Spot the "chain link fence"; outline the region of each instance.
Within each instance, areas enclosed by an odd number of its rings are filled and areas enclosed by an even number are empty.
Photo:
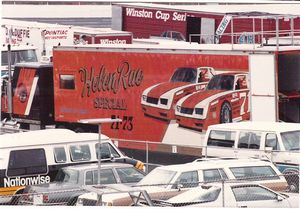
[[[172,184],[141,185],[129,186],[121,184],[117,185],[97,186],[83,186],[77,189],[67,190],[61,189],[60,191],[46,192],[41,193],[35,192],[12,195],[4,195],[0,196],[0,203],[8,205],[38,205],[45,206],[68,205],[83,205],[130,206],[134,205],[143,206],[157,206],[161,207],[168,206],[188,206],[197,205],[201,206],[232,207],[249,207],[260,206],[254,204],[264,204],[260,207],[293,207],[299,205],[299,190],[291,192],[286,184],[285,186],[274,183],[273,184],[266,180],[281,177],[279,176],[261,176],[257,177],[245,178],[237,180],[229,180],[202,182],[195,182],[183,181]],[[284,175],[286,181],[292,181],[299,189],[299,174],[292,173]],[[255,181],[261,182],[259,185],[253,182]],[[276,192],[284,193],[285,194],[279,195]]]

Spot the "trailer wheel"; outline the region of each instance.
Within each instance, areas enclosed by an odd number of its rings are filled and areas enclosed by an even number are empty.
[[[221,107],[220,114],[220,123],[228,123],[232,122],[232,109],[229,103],[228,102],[224,102]]]

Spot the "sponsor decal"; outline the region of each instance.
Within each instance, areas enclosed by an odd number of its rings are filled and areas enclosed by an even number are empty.
[[[5,32],[6,38],[5,42],[8,43],[12,44],[16,44],[20,43],[24,41],[24,39],[29,39],[30,37],[30,30],[25,28],[19,28],[9,27],[5,27]]]
[[[43,30],[41,34],[42,34],[42,38],[43,36],[46,40],[49,39],[67,39],[68,31],[69,30],[62,29],[59,29],[55,30]]]
[[[177,12],[167,12],[159,10],[155,11],[148,11],[144,9],[130,8],[126,8],[126,16],[133,17],[135,17],[149,19],[163,20],[164,22],[171,21],[186,21],[187,13]]]
[[[81,76],[81,80],[83,88],[81,93],[81,97],[89,97],[92,93],[101,92],[107,92],[111,91],[116,95],[121,89],[126,90],[126,89],[140,86],[142,82],[144,77],[143,72],[140,68],[133,69],[128,62],[122,62],[117,68],[115,72],[108,72],[104,64],[101,66],[98,75],[96,72],[95,68],[91,66],[90,70],[83,67],[78,70]],[[107,97],[97,97],[93,99],[93,107],[96,109],[124,110],[127,110],[128,105],[125,100],[126,99]]]
[[[4,187],[8,187],[23,186],[30,185],[43,184],[50,183],[50,176],[43,176],[37,175],[39,176],[29,177],[22,177],[8,178],[4,178]]]
[[[124,99],[112,98],[104,98],[98,97],[94,99],[94,108],[105,109],[121,110],[125,110],[127,109],[127,105]]]
[[[225,15],[219,25],[216,31],[216,43],[219,43],[219,40],[225,31],[232,17],[229,15]]]
[[[100,42],[100,44],[126,44],[126,40],[121,40],[117,39],[113,40],[105,39],[101,39]]]
[[[89,71],[86,67],[82,67],[79,69],[79,73],[81,76],[81,80],[83,88],[81,93],[81,97],[89,97],[93,93],[100,92],[111,91],[116,95],[120,89],[125,89],[140,86],[143,80],[143,73],[142,69],[136,68],[138,69],[133,69],[128,62],[124,61],[117,68],[115,72],[108,72],[105,65],[101,66],[98,75],[94,67],[91,67]]]

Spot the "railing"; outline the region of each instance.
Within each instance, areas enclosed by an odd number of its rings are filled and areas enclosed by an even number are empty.
[[[236,198],[232,198],[233,192],[231,186],[243,188],[252,188],[256,186],[262,189],[259,193],[239,193],[239,195],[246,195],[242,198],[247,198],[255,203],[256,200],[262,201],[277,197],[279,192],[290,192],[288,188],[284,184],[272,183],[272,179],[276,180],[281,179],[292,179],[299,182],[299,175],[295,174],[287,174],[283,175],[263,175],[240,179],[212,179],[208,181],[192,181],[178,182],[174,184],[160,184],[138,185],[129,186],[116,184],[111,186],[100,185],[88,186],[79,186],[73,189],[59,189],[49,192],[32,192],[13,195],[0,195],[0,203],[5,204],[5,201],[10,200],[6,205],[32,205],[51,206],[64,205],[93,206],[97,205],[114,206],[140,206],[144,204],[152,204],[152,206],[192,206],[196,204],[200,206],[202,203],[209,202],[217,204],[216,207],[231,207],[237,202]],[[208,194],[203,197],[203,201],[194,201],[182,199],[174,204],[167,202],[170,198],[181,194],[191,189],[197,187],[197,193],[201,190]],[[299,198],[299,190],[293,194],[282,195],[281,201],[288,201],[293,205]],[[266,201],[264,207],[275,207],[272,205],[267,205],[271,202]],[[102,201],[99,205],[97,193],[101,198]],[[264,189],[269,195],[262,195]],[[255,195],[262,194],[260,197]],[[280,201],[272,201],[276,203]],[[143,194],[143,198],[140,194]]]
[[[238,13],[226,14],[220,24],[216,31],[216,34],[190,34],[188,39],[191,43],[197,36],[199,43],[210,43],[214,44],[223,43],[228,43],[232,44],[232,49],[234,44],[253,44],[254,49],[256,44],[260,44],[260,46],[269,45],[270,40],[272,40],[272,45],[276,45],[277,50],[284,40],[284,45],[300,45],[300,29],[295,27],[295,19],[299,19],[299,16],[295,15],[283,15],[267,14],[251,12],[249,13]],[[236,32],[235,23],[243,19],[251,20],[244,24],[251,24],[252,19],[252,30],[240,32]],[[280,21],[284,21],[288,21],[290,28],[284,30],[280,29]],[[274,28],[274,30],[265,30],[264,25],[266,20],[268,20],[268,28]],[[227,32],[229,27],[229,33],[224,33],[225,29]],[[238,30],[242,30],[239,27]]]

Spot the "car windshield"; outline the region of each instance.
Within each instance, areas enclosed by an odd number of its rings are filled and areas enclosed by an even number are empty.
[[[300,131],[290,131],[292,132],[287,132],[281,133],[281,135],[282,141],[286,151],[299,151],[300,149]]]
[[[17,63],[28,62],[38,62],[35,50],[20,50],[18,51],[11,51],[11,64],[13,65]],[[1,54],[1,65],[3,66],[8,65],[8,55],[7,51],[2,51]]]
[[[215,75],[209,82],[207,86],[207,90],[233,90],[234,82],[234,76],[232,75]]]
[[[178,68],[174,73],[171,79],[171,82],[185,82],[196,83],[197,74],[197,70],[194,68]]]
[[[127,168],[116,168],[116,170],[122,183],[134,183],[138,182],[146,176],[139,171],[133,167],[129,167]]]
[[[71,169],[67,168],[62,168],[64,169],[60,169],[57,174],[55,180],[55,182],[60,182],[76,184],[78,183],[79,172],[76,170]]]
[[[176,174],[178,172],[174,171],[173,171],[157,168],[153,170],[141,180],[138,184],[139,185],[151,185],[156,184],[154,185],[159,185],[167,187],[170,183]]]

